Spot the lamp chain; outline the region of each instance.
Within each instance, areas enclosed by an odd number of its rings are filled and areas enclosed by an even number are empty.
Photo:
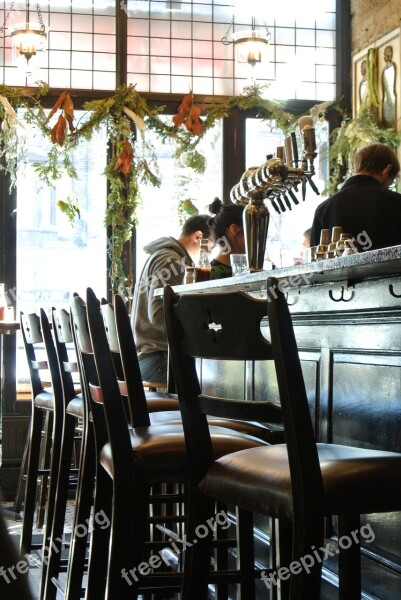
[[[45,31],[45,26],[43,20],[42,14],[41,12],[39,3],[37,3],[36,6],[38,21],[40,25],[42,31]]]
[[[221,42],[225,45],[230,45],[232,42],[232,40],[230,40],[230,36],[233,30],[234,24],[234,15],[233,15],[226,32],[224,36],[221,40]]]
[[[14,0],[11,4],[9,9],[5,15],[3,24],[0,30],[0,33],[2,33],[5,35],[6,28],[8,19],[9,19],[10,14],[13,9],[14,5]]]

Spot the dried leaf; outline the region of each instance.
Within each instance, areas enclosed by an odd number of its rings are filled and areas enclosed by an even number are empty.
[[[131,145],[129,141],[125,139],[123,148],[118,157],[115,164],[114,169],[115,171],[120,170],[123,174],[128,175],[132,170],[133,150]]]
[[[49,114],[47,117],[46,122],[50,120],[51,118],[55,113],[62,105],[66,98],[68,92],[64,91],[63,91],[54,105]]]
[[[192,125],[191,130],[194,135],[201,135],[204,129],[204,123],[202,120],[198,119],[199,120],[193,121]]]
[[[126,114],[133,120],[136,126],[139,130],[144,130],[146,127],[145,122],[132,110],[127,107],[122,108]]]
[[[180,114],[176,114],[178,115],[173,116],[172,121],[173,119],[173,122],[177,127],[181,125],[183,123],[183,119],[181,115]]]
[[[178,108],[178,110],[179,114],[184,115],[185,115],[190,108],[192,104],[193,100],[193,96],[191,91],[189,94],[185,95],[181,103]]]
[[[74,106],[71,98],[69,94],[67,94],[65,100],[63,104],[63,108],[65,115],[65,117],[68,123],[70,133],[73,133],[75,130],[75,126],[73,125],[74,113]]]
[[[66,132],[67,122],[63,115],[59,115],[58,121],[57,122],[52,129],[51,134],[51,138],[53,143],[58,143],[56,144],[62,145],[64,141]]]
[[[189,111],[189,116],[190,114],[191,118],[195,120],[198,119],[201,114],[201,109],[199,106],[193,105],[192,105]]]

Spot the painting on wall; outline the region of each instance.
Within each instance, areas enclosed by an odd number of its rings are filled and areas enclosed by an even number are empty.
[[[401,130],[401,103],[400,82],[401,45],[400,40],[401,31],[399,27],[398,29],[379,39],[368,48],[355,54],[353,58],[353,115],[356,116],[362,108],[367,105],[376,113],[378,122],[384,127]]]

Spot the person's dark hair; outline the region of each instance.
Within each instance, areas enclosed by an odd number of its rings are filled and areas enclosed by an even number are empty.
[[[182,227],[181,235],[187,236],[192,234],[197,231],[201,231],[203,236],[207,239],[211,233],[211,228],[209,223],[210,217],[207,215],[201,215],[197,214],[189,217],[184,223]]]
[[[384,168],[390,164],[392,167],[388,175],[393,178],[397,176],[400,170],[400,164],[396,154],[392,149],[384,144],[376,143],[363,147],[356,152],[354,160],[355,172],[365,172],[375,174],[380,173]]]
[[[312,228],[309,228],[304,231],[303,236],[309,243],[310,244]]]
[[[209,208],[210,213],[216,215],[209,220],[213,236],[215,240],[222,240],[220,245],[224,244],[223,238],[226,234],[228,228],[233,224],[234,224],[243,229],[243,216],[244,206],[238,205],[231,203],[225,206],[220,199],[216,197],[213,201]]]

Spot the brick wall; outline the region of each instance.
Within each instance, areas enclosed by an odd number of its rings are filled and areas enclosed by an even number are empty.
[[[353,53],[358,52],[365,48],[386,34],[396,29],[401,23],[401,4],[400,0],[351,0],[351,9],[352,19],[351,23],[352,39],[352,49]]]

